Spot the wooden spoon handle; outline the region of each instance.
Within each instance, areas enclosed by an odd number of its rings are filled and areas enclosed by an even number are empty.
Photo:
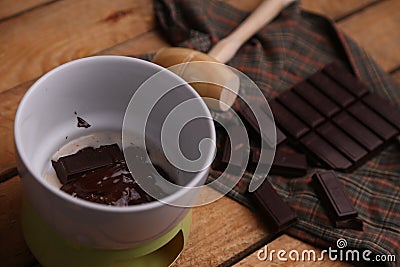
[[[245,19],[233,32],[226,37],[220,40],[208,53],[208,54],[222,63],[226,63],[235,55],[237,51],[242,45],[245,42],[265,25],[278,15],[286,6],[295,1],[296,0],[265,0],[252,12],[250,16]]]

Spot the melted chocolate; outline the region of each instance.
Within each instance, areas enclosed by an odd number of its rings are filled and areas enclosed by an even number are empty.
[[[82,149],[75,154],[60,158],[57,162],[53,162],[53,166],[56,166],[66,158],[70,161],[68,173],[69,173],[68,179],[63,179],[64,183],[61,188],[61,190],[73,196],[89,201],[106,205],[121,206],[125,206],[145,203],[155,200],[141,189],[135,180],[136,175],[148,178],[148,182],[157,188],[159,193],[157,197],[161,197],[165,194],[154,183],[154,177],[158,175],[149,164],[145,162],[145,157],[140,156],[134,157],[134,169],[130,173],[122,153],[118,148],[119,155],[115,156],[115,149],[110,149],[118,146],[114,144],[107,146],[103,146],[97,149],[89,148]],[[73,162],[74,160],[78,161],[82,159],[82,153],[97,153],[96,157],[91,157],[91,166],[83,169],[77,169],[83,162]],[[161,175],[170,180],[165,173],[159,166],[155,166]],[[139,155],[143,154],[140,148],[135,148]],[[59,178],[60,176],[60,166],[56,171]],[[102,164],[93,163],[94,158],[96,161],[100,160]],[[76,164],[76,170],[71,172]],[[112,151],[114,155],[108,153]],[[102,160],[103,156],[107,160]]]

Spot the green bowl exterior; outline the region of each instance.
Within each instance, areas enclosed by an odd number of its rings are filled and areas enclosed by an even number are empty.
[[[171,231],[159,238],[142,245],[137,246],[129,249],[109,250],[96,249],[82,246],[63,238],[45,224],[38,214],[25,198],[22,205],[22,213],[21,220],[23,233],[27,244],[33,254],[42,266],[47,267],[55,266],[60,267],[80,266],[85,267],[91,266],[102,267],[121,267],[144,266],[169,266],[179,257],[187,241],[190,229],[192,213],[191,210],[186,215]]]

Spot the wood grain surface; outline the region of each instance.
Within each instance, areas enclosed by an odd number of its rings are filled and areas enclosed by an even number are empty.
[[[156,30],[151,31],[147,32],[136,37],[125,41],[110,48],[108,48],[96,54],[99,55],[126,55],[137,56],[143,54],[157,52],[160,48],[165,47],[170,45],[161,37],[160,33]]]
[[[328,0],[302,0],[301,2],[303,8],[309,11],[324,15],[328,17],[333,20],[338,20],[342,18],[360,10],[380,0],[334,0],[336,1]]]
[[[217,201],[205,206],[193,208],[192,227],[190,234],[189,241],[182,254],[174,266],[218,266],[248,247],[264,238],[268,233],[261,221],[259,221],[256,215],[245,207],[229,198],[223,197]]]
[[[23,190],[20,179],[18,176],[0,184],[0,254],[1,266],[28,266],[36,261],[26,245],[22,235],[20,220],[20,214],[21,198]]]
[[[4,20],[8,18],[22,14],[23,12],[27,12],[33,10],[31,9],[36,8],[46,4],[54,2],[54,0],[1,0],[0,3],[0,20]]]
[[[153,16],[151,0],[136,1],[126,0],[111,1],[105,0],[69,0],[61,1],[39,0],[2,0],[0,4],[0,82],[0,172],[15,168],[15,157],[13,141],[13,124],[16,108],[24,93],[35,80],[49,70],[65,62],[78,58],[96,54],[123,55],[135,55],[154,52],[160,48],[168,45],[156,30]],[[238,261],[237,266],[257,266],[282,265],[278,262],[271,263],[258,261],[256,253],[260,245],[267,243],[268,232],[253,213],[246,208],[226,197],[206,206],[195,208],[193,212],[193,223],[188,244],[175,266],[226,266]],[[302,8],[323,14],[337,21],[340,28],[364,47],[386,71],[392,71],[395,79],[400,83],[400,54],[397,47],[400,42],[399,20],[400,0],[379,1],[369,0],[302,0]],[[7,262],[6,266],[26,266],[34,260],[27,249],[18,226],[20,198],[22,190],[19,177],[15,177],[0,184],[0,262]],[[311,246],[288,236],[284,235],[267,244],[270,249],[311,249]],[[239,8],[249,11],[255,8],[261,0],[223,0]],[[321,265],[332,266],[348,266],[344,263],[324,261]],[[289,262],[295,266],[314,266],[301,262]]]
[[[16,167],[15,156],[14,137],[13,130],[15,113],[19,103],[25,93],[32,84],[34,82],[27,82],[12,89],[2,93],[0,95],[1,102],[0,107],[0,160],[0,174],[11,168]]]
[[[374,60],[386,71],[390,71],[396,68],[400,65],[400,55],[399,51],[400,37],[400,1],[396,0],[389,0],[387,1],[382,1],[377,4],[359,12],[338,23],[340,29],[341,29],[352,38],[371,55]]]
[[[34,79],[53,68],[61,64],[71,60],[91,55],[126,40],[140,35],[154,28],[153,11],[151,1],[142,1],[120,0],[116,1],[100,0],[70,0],[68,1],[58,1],[53,4],[45,6],[6,21],[0,22],[0,62],[0,76],[2,80],[0,84],[0,92],[4,91],[21,83]]]

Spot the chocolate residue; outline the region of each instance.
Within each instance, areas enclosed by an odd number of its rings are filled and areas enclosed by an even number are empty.
[[[81,127],[88,128],[92,126],[86,121],[82,118],[81,117],[77,117],[78,122],[77,127]]]

